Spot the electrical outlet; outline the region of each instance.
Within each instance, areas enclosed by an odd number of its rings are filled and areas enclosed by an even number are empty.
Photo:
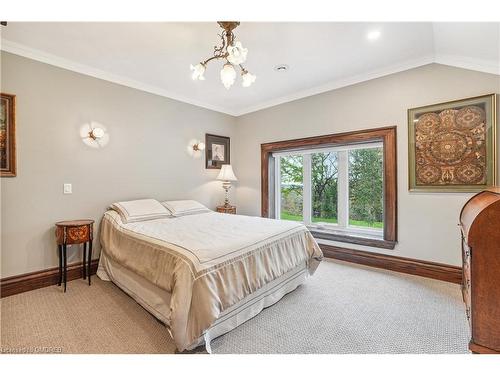
[[[68,183],[64,183],[63,186],[63,193],[66,194],[72,194],[72,184]]]

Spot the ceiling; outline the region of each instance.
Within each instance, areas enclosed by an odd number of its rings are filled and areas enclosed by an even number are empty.
[[[191,81],[189,66],[211,56],[214,45],[219,44],[220,27],[214,22],[166,23],[115,23],[111,22],[61,23],[52,22],[40,23],[9,22],[7,27],[1,29],[1,49],[78,72],[236,116],[289,101],[359,82],[434,62],[492,73],[500,74],[500,23],[343,23],[339,22],[321,23],[266,23],[244,22],[233,32],[249,51],[245,67],[258,78],[250,88],[242,88],[239,77],[231,89],[226,90],[220,81],[219,74],[223,62],[215,60],[208,64],[204,81]],[[380,31],[380,38],[370,41],[366,35],[373,30]],[[276,72],[273,67],[286,63],[290,68],[285,72]]]

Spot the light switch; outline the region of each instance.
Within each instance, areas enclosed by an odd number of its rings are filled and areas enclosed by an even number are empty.
[[[64,183],[63,186],[63,193],[66,194],[72,194],[72,184],[68,183]]]

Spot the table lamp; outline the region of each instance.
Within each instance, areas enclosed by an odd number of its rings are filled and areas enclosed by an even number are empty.
[[[235,176],[231,165],[225,164],[226,165],[222,165],[222,167],[217,179],[223,181],[222,186],[225,191],[225,196],[224,207],[230,207],[228,196],[228,191],[231,187],[231,181],[237,181],[237,180],[236,176]]]

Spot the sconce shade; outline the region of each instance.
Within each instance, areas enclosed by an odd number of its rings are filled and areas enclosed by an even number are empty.
[[[103,137],[105,133],[103,129],[98,127],[91,129],[91,131],[89,133],[89,138],[95,140],[99,139]]]
[[[205,144],[203,142],[199,142],[197,141],[192,147],[193,151],[203,151],[205,148]]]
[[[94,136],[97,138],[102,138],[104,134],[104,130],[100,128],[94,128],[93,131]]]
[[[222,166],[221,170],[217,178],[217,180],[228,181],[237,181],[237,180],[236,176],[235,176],[231,165],[226,165],[228,164]]]

